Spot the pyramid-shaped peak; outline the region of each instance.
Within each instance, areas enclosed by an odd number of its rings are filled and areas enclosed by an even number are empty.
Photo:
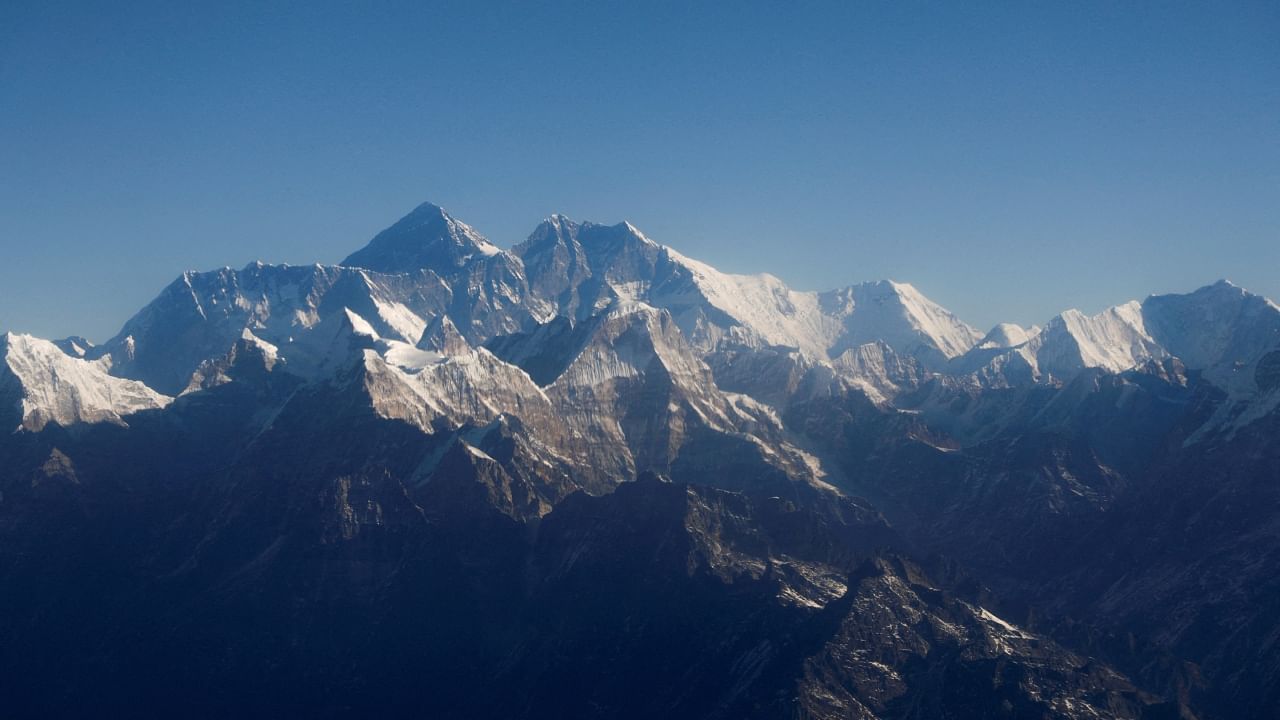
[[[837,354],[844,348],[881,340],[900,354],[911,355],[936,365],[965,353],[982,339],[983,335],[945,308],[932,301],[909,284],[891,280],[881,280],[861,283],[822,295],[821,301],[825,311],[842,319],[847,333],[833,349]]]
[[[1007,322],[996,324],[982,339],[976,347],[984,349],[1012,348],[1026,343],[1039,329],[1035,327],[1028,329],[1016,324]]]
[[[648,239],[640,229],[629,221],[624,220],[620,225],[631,234],[644,239]]]
[[[417,217],[449,217],[448,213],[440,206],[428,201],[424,201],[416,207],[410,213],[405,216],[405,219]]]
[[[472,257],[494,255],[501,251],[473,228],[450,215],[442,207],[425,201],[391,226],[379,233],[363,248],[344,259],[342,265],[389,273],[403,273],[425,268],[441,273],[450,272],[466,264]]]
[[[614,226],[614,227],[623,231],[627,234],[646,243],[656,245],[657,243],[644,234],[638,227],[629,221],[624,221]]]
[[[471,347],[451,319],[446,315],[440,315],[425,329],[417,344],[419,349],[437,352],[447,355],[455,355],[464,354],[470,351]]]
[[[544,219],[530,234],[522,246],[526,246],[543,243],[550,239],[565,240],[575,237],[579,228],[579,224],[559,213],[555,213]]]
[[[1224,278],[1217,281],[1211,285],[1203,287],[1194,292],[1197,294],[1212,294],[1227,297],[1244,297],[1254,295],[1246,289]]]

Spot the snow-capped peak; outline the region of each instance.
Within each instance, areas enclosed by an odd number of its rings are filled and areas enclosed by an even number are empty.
[[[449,272],[463,265],[474,256],[493,256],[502,251],[471,227],[454,218],[438,206],[428,202],[422,204],[388,228],[379,233],[363,248],[348,256],[341,264],[350,267],[360,267],[384,273],[401,273],[427,268],[440,272]]]
[[[91,361],[71,356],[51,342],[27,335],[7,333],[0,340],[0,390],[5,390],[4,395],[14,394],[21,412],[20,426],[36,432],[51,422],[66,426],[82,423],[110,422],[124,424],[126,417],[142,410],[164,408],[173,399],[155,392],[140,382],[113,377],[107,373],[107,360]]]
[[[1089,317],[1076,309],[1068,310],[1050,320],[1040,332],[1026,343],[1026,353],[1040,371],[1062,380],[1085,368],[1101,368],[1113,372],[1122,372],[1148,360],[1166,357],[1168,353],[1147,332],[1141,302],[1132,301],[1110,308]]]
[[[648,237],[637,227],[630,222],[625,220],[620,224],[627,232],[646,244],[653,245],[659,245],[657,243]]]
[[[841,320],[844,331],[834,349],[835,353],[872,342],[883,341],[897,353],[917,358],[929,368],[938,369],[949,360],[965,353],[981,339],[981,334],[949,311],[930,300],[908,283],[886,280],[864,283],[821,295],[822,306],[829,313]]]
[[[1236,397],[1252,393],[1256,388],[1252,371],[1261,357],[1280,347],[1280,307],[1265,297],[1252,294],[1225,279],[1189,293],[1150,296],[1143,301],[1130,301],[1090,316],[1072,308],[1051,319],[1044,327],[1025,331],[1026,340],[1021,343],[1018,326],[1005,324],[996,327],[976,348],[964,361],[953,368],[964,372],[986,365],[988,372],[1012,358],[1029,367],[1037,377],[1066,380],[1084,368],[1100,368],[1114,373],[1129,370],[1154,360],[1176,357],[1188,368],[1203,371],[1205,377]]]
[[[1009,348],[1021,345],[1029,340],[1041,330],[1036,325],[1027,330],[1014,323],[999,323],[991,329],[975,347],[982,350]]]
[[[794,290],[770,274],[742,275],[726,273],[659,243],[628,222],[611,225],[575,223],[559,215],[544,221],[514,252],[523,259],[531,288],[558,306],[558,313],[580,318],[608,305],[615,297],[637,301],[668,310],[692,343],[706,352],[725,343],[751,346],[772,345],[795,347],[812,359],[827,361],[845,349],[883,339],[897,352],[923,358],[933,367],[968,350],[980,337],[979,333],[905,283],[871,283],[827,294]]]
[[[1110,308],[1094,316],[1087,316],[1075,309],[1064,312],[1057,319],[1078,344],[1082,359],[1087,367],[1100,367],[1114,371],[1124,370],[1152,357],[1158,357],[1164,353],[1146,331],[1141,304],[1135,300]]]
[[[1189,367],[1204,370],[1208,378],[1223,387],[1236,392],[1249,392],[1254,388],[1251,369],[1263,355],[1280,347],[1280,306],[1266,298],[1249,292],[1224,279],[1189,293],[1152,296],[1142,302],[1142,313],[1145,325],[1151,334],[1169,353],[1178,357]]]

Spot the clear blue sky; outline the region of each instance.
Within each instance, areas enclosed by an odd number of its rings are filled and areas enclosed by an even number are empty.
[[[774,273],[798,288],[821,289],[886,277],[908,281],[973,324],[1041,322],[1067,306],[1091,311],[1152,292],[1188,290],[1222,277],[1280,298],[1280,3],[608,3],[86,3],[0,2],[0,329],[103,340],[181,271],[251,262],[336,262],[423,199],[440,203],[500,245],[514,245],[550,212],[607,222],[629,219],[655,238],[728,271]]]

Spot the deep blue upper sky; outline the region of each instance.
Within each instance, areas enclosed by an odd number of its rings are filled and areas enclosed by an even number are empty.
[[[378,4],[377,10],[322,3],[67,3],[7,1],[0,10],[0,329],[105,339],[180,272],[251,262],[336,262],[424,199],[439,203],[504,247],[516,243],[552,211],[608,223],[628,218],[652,237],[730,272],[772,272],[799,288],[820,289],[885,277],[908,281],[984,330],[996,321],[1041,322],[1069,306],[1090,312],[1147,293],[1189,290],[1223,276],[1274,298],[1280,296],[1280,3],[1035,3],[562,3]]]

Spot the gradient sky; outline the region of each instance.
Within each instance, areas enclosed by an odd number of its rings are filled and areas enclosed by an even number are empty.
[[[0,2],[0,329],[104,340],[181,271],[268,262],[336,262],[424,199],[439,203],[502,246],[513,245],[551,212],[609,223],[628,218],[652,237],[730,272],[772,272],[800,289],[822,289],[883,277],[907,281],[983,330],[999,320],[1035,324],[1070,306],[1089,312],[1153,292],[1186,291],[1224,276],[1274,298],[1280,297],[1280,3],[626,3],[60,3]]]

